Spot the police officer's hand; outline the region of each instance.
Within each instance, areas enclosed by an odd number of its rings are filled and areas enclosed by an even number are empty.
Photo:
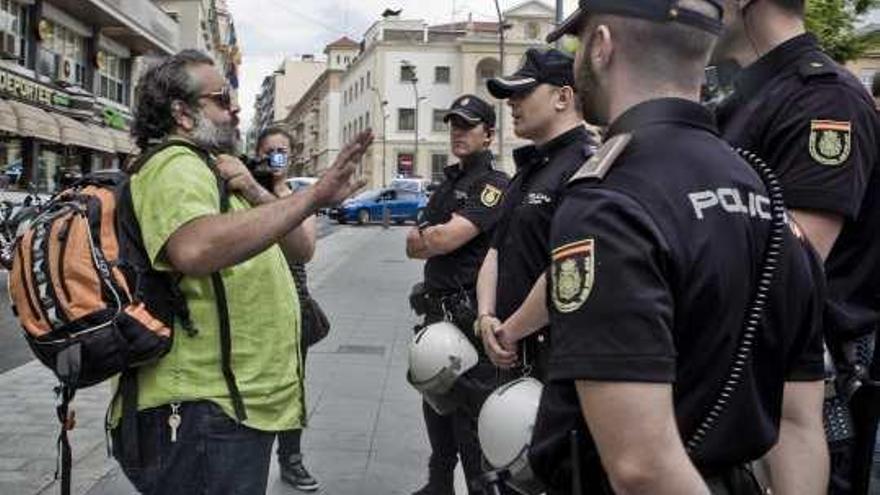
[[[217,172],[222,179],[226,180],[229,193],[238,193],[245,197],[248,202],[255,204],[268,192],[261,186],[253,176],[248,168],[236,157],[224,154],[217,157],[215,164],[215,168]]]
[[[348,144],[341,152],[334,163],[325,173],[319,181],[311,188],[315,202],[318,207],[332,206],[341,202],[366,184],[367,180],[352,180],[361,159],[374,140],[373,131],[369,129],[357,135],[354,141]]]
[[[485,351],[492,363],[501,368],[510,368],[516,365],[517,357],[517,353],[505,349],[499,342],[496,335],[502,324],[497,318],[490,316],[483,316],[480,321],[480,332]]]

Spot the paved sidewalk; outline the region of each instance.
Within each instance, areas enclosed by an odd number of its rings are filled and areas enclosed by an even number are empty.
[[[319,243],[317,259],[310,265],[310,287],[327,312],[333,324],[330,336],[310,351],[307,365],[307,393],[310,422],[303,438],[307,465],[323,486],[322,493],[337,495],[371,495],[408,494],[424,482],[428,447],[421,418],[420,397],[405,382],[407,346],[415,319],[407,304],[408,289],[420,276],[421,264],[406,260],[403,251],[406,228],[363,227],[343,228]],[[57,485],[51,481],[55,465],[55,424],[51,374],[35,361],[0,376],[0,494],[56,493]],[[75,403],[79,423],[71,438],[74,450],[74,493],[80,495],[127,495],[134,492],[114,462],[106,457],[102,417],[110,394],[105,385],[81,391]],[[274,461],[267,494],[274,495],[299,493],[279,481]],[[458,470],[458,493],[466,493]]]

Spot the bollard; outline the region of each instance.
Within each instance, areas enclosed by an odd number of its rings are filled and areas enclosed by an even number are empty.
[[[382,215],[382,224],[384,229],[388,229],[390,225],[390,212],[388,208],[387,204],[383,204]]]

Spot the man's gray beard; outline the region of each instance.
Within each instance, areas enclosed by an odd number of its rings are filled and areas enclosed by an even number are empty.
[[[221,153],[228,153],[233,154],[237,152],[238,148],[238,132],[235,126],[231,125],[218,125],[213,122],[200,113],[195,118],[195,126],[191,133],[190,138],[196,145],[209,150]]]

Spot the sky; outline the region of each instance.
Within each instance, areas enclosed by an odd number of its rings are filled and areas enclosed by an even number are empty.
[[[253,104],[263,79],[280,66],[282,60],[286,57],[296,58],[304,54],[321,55],[325,45],[345,35],[358,41],[386,8],[403,9],[402,19],[423,19],[431,24],[465,20],[471,12],[475,20],[492,20],[496,18],[494,0],[227,0],[242,50],[242,65],[240,69],[240,86],[241,120],[244,131],[249,126],[254,113]],[[526,0],[500,0],[502,11],[523,3]],[[565,14],[573,12],[578,0],[565,0]],[[547,4],[555,7],[555,0],[542,0]]]

